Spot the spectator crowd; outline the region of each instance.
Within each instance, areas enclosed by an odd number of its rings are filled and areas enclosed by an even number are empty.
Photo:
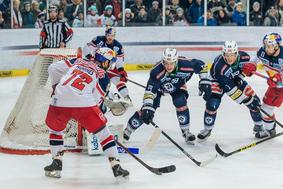
[[[48,4],[57,5],[59,12],[59,19],[64,19],[71,27],[95,27],[116,26],[123,26],[122,0],[48,0],[48,3],[44,0],[0,0],[0,28],[42,28],[43,23],[48,17],[46,9]],[[283,26],[283,0],[250,0],[250,10],[247,11],[247,0],[207,0],[206,22],[208,26],[244,26],[248,25],[253,26]],[[204,0],[166,0],[165,11],[165,25],[176,26],[200,26],[204,25],[205,19],[204,12]],[[124,21],[126,26],[156,26],[163,25],[163,9],[162,0],[126,0],[125,11],[125,19]],[[249,14],[249,23],[247,23],[247,14]]]

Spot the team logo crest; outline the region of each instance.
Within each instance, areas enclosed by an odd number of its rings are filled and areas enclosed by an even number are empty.
[[[131,125],[135,128],[138,128],[140,126],[140,122],[136,119],[134,119],[131,121]]]
[[[208,116],[210,117],[206,117],[205,119],[205,123],[209,125],[211,125],[213,123],[214,119],[215,118]]]
[[[186,124],[187,120],[187,117],[183,115],[179,115],[178,118],[180,124],[182,125]]]

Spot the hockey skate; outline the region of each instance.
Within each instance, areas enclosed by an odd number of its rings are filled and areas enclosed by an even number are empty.
[[[263,127],[263,125],[254,125],[253,130],[254,134],[256,134],[256,133],[261,131],[264,130]]]
[[[125,129],[123,133],[123,136],[124,142],[129,141],[130,137],[130,136],[132,132],[130,131],[126,128]]]
[[[203,142],[207,140],[207,139],[211,134],[212,129],[208,130],[210,129],[205,129],[201,130],[199,134],[198,133],[197,137],[199,141],[199,142]]]
[[[276,132],[275,127],[270,130],[264,129],[263,129],[260,131],[256,132],[255,137],[256,138],[260,139],[276,135]]]
[[[55,178],[61,178],[62,164],[62,160],[54,158],[51,164],[47,166],[44,168],[45,172],[45,176]]]
[[[118,159],[114,158],[109,158],[109,161],[111,165],[114,176],[116,179],[118,183],[120,183],[127,182],[129,179],[129,175],[130,173],[126,170],[121,167],[120,162]]]
[[[194,143],[195,139],[196,139],[194,134],[193,134],[188,130],[182,130],[183,136],[185,139],[185,141],[187,144],[194,145]]]

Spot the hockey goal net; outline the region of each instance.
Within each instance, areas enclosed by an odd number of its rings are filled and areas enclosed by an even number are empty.
[[[2,152],[16,154],[42,154],[49,153],[49,139],[48,141],[49,132],[45,123],[45,119],[51,98],[52,89],[49,76],[48,78],[48,66],[54,62],[67,58],[76,58],[78,54],[78,49],[43,49],[38,55],[34,64],[14,107],[7,120],[0,137],[0,151]],[[65,148],[68,149],[78,151],[77,147],[82,145],[81,129],[75,120],[70,120],[67,125],[67,126],[64,138],[65,142]]]

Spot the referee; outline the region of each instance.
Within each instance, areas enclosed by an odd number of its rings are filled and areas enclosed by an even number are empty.
[[[48,9],[49,16],[49,20],[45,21],[44,24],[43,28],[40,34],[40,43],[39,45],[40,49],[47,48],[64,48],[66,47],[66,43],[70,41],[73,35],[73,31],[69,25],[64,21],[58,19],[58,10],[56,6],[54,5],[50,5]]]

